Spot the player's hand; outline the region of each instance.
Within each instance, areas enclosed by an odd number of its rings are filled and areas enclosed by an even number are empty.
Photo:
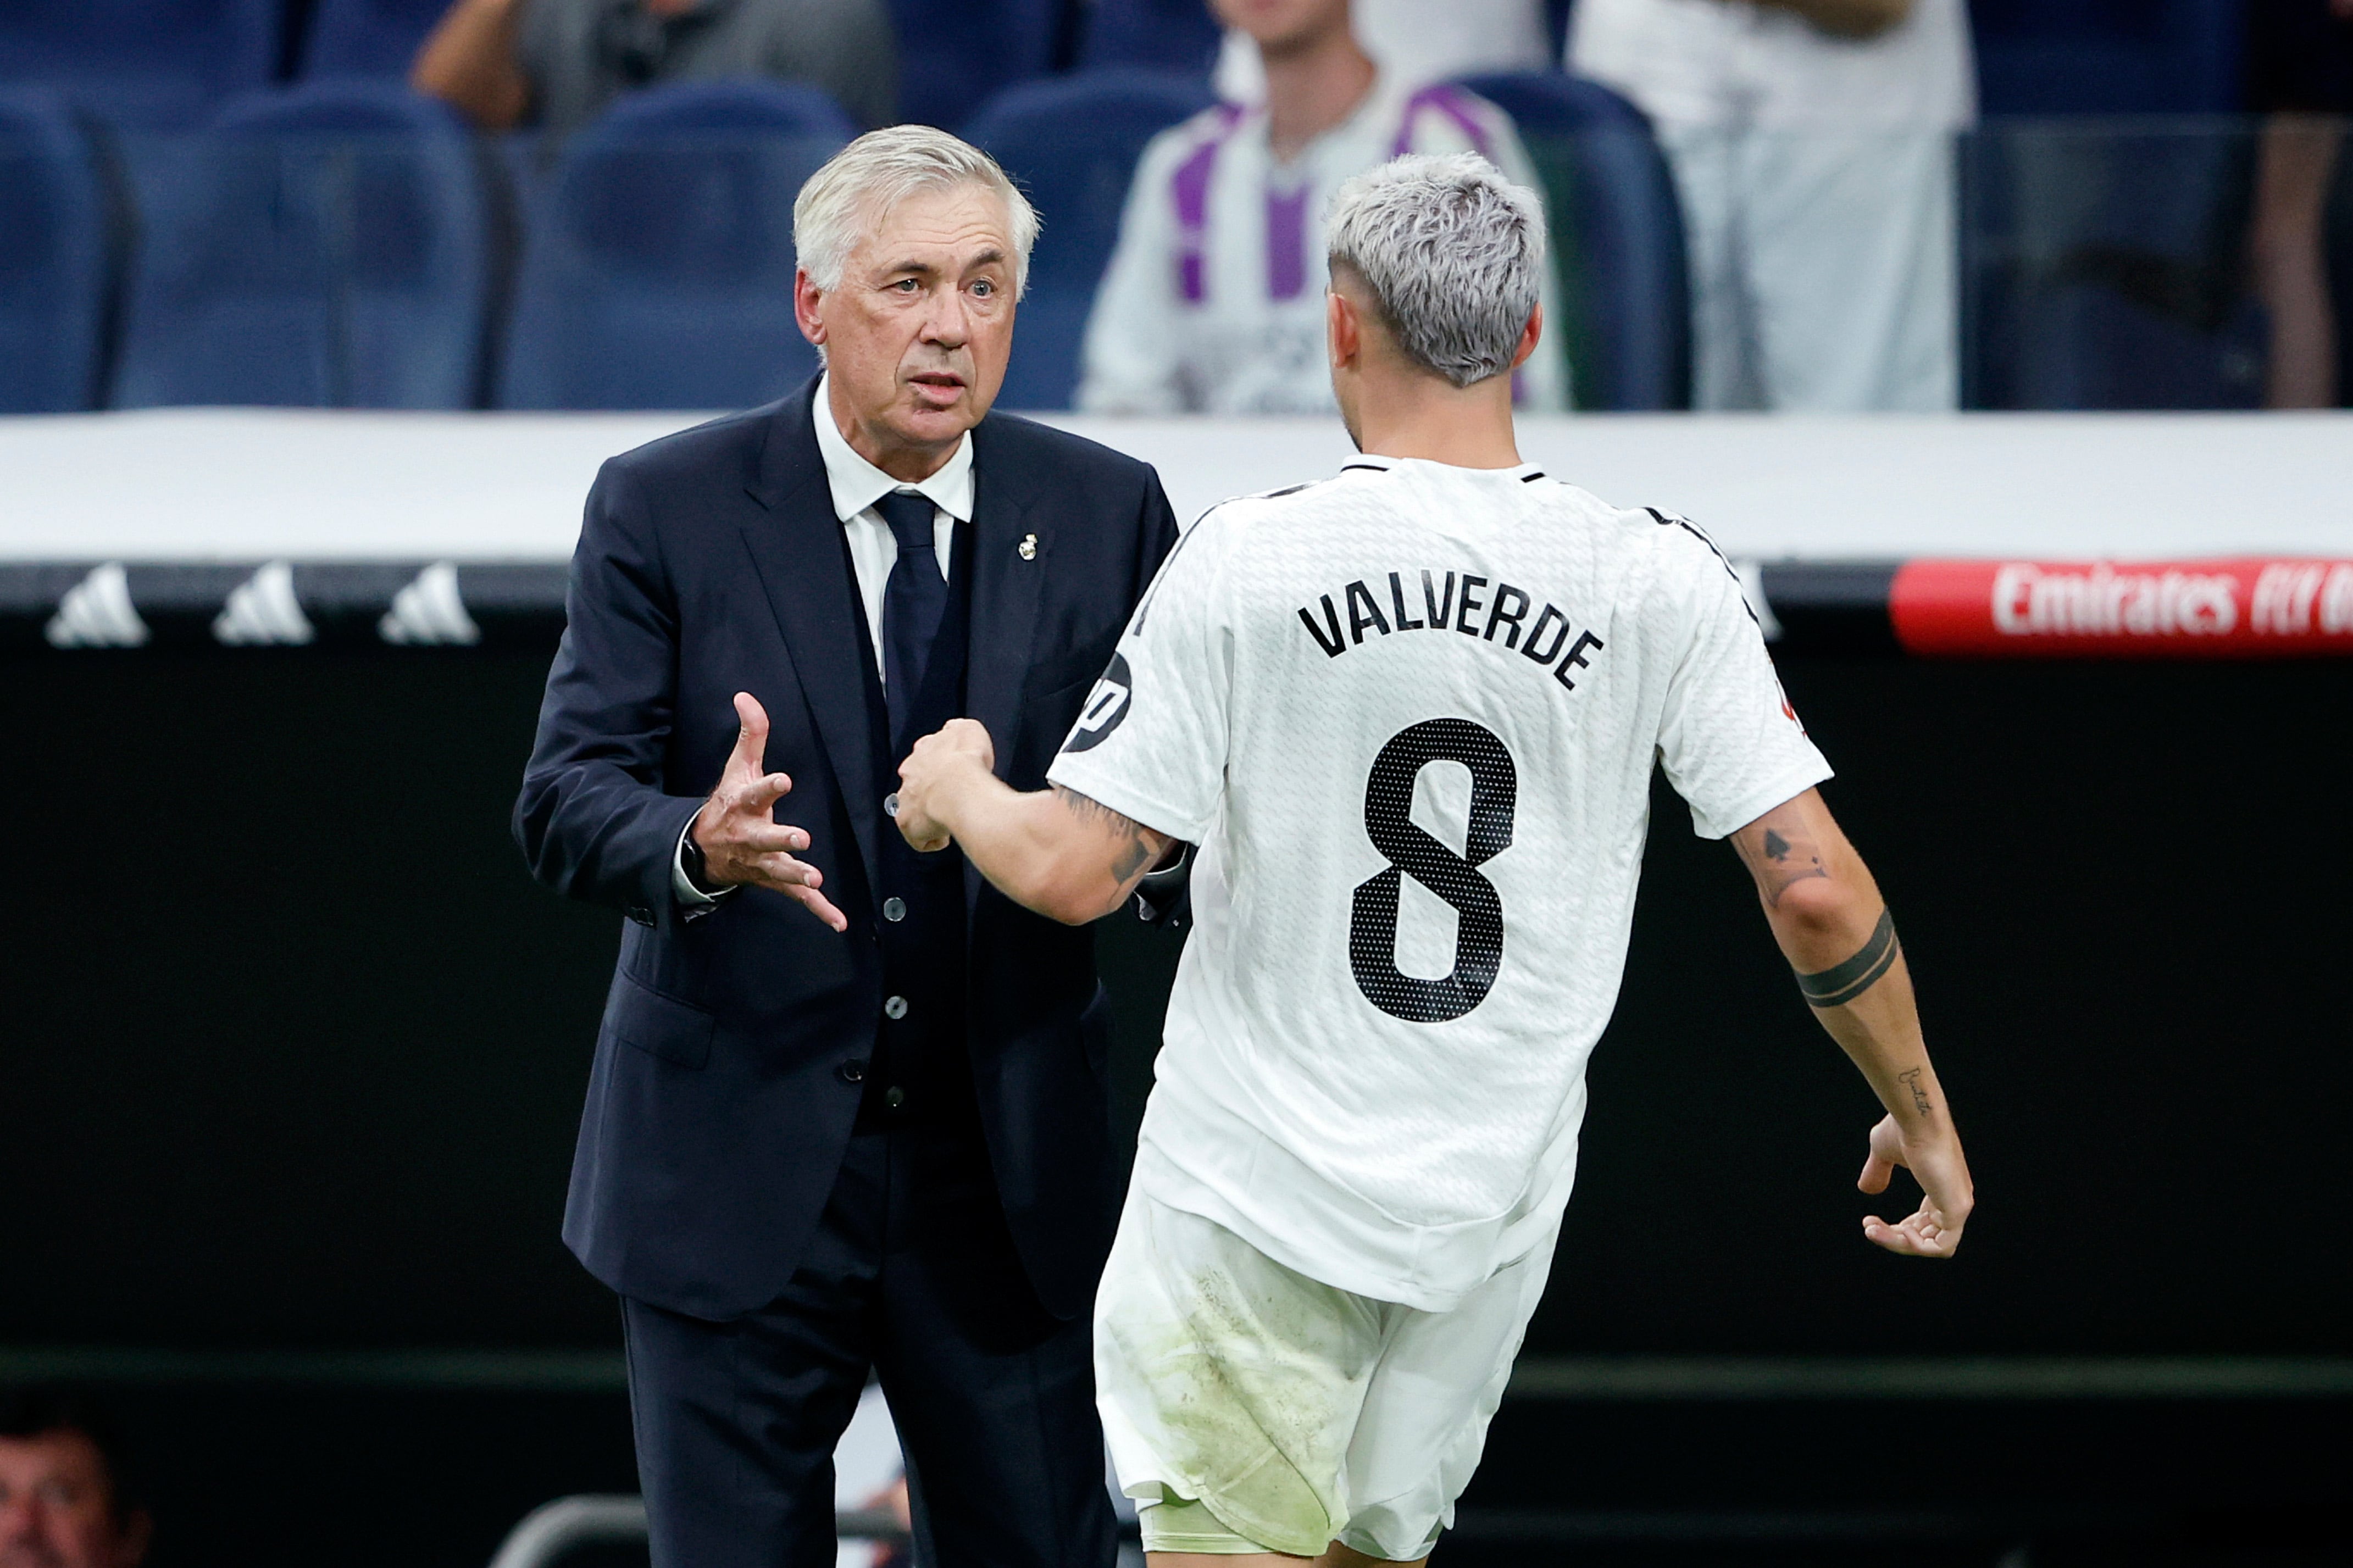
[[[703,855],[706,879],[715,884],[756,886],[785,894],[804,905],[834,931],[846,931],[848,920],[820,891],[822,872],[794,857],[810,845],[807,832],[773,820],[774,805],[793,787],[788,775],[763,773],[769,722],[762,705],[748,693],[738,692],[733,700],[743,727],[718,784],[689,829]]]
[[[1909,1169],[1923,1186],[1923,1202],[1917,1212],[1895,1225],[1872,1215],[1862,1222],[1866,1238],[1886,1250],[1907,1256],[1947,1258],[1955,1253],[1973,1203],[1973,1188],[1957,1137],[1948,1134],[1907,1140],[1893,1116],[1886,1116],[1871,1130],[1869,1153],[1857,1184],[1862,1191],[1873,1195],[1887,1191],[1895,1167]]]
[[[896,824],[910,845],[921,853],[945,849],[953,837],[943,818],[946,795],[959,778],[994,773],[994,744],[985,726],[974,720],[959,718],[951,721],[940,731],[919,740],[901,768]]]

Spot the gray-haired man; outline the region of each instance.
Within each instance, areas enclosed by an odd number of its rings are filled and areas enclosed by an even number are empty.
[[[993,162],[944,132],[904,125],[861,137],[808,181],[796,207],[798,318],[828,371],[791,398],[659,441],[608,462],[590,495],[558,651],[514,827],[542,880],[628,915],[589,1088],[564,1235],[588,1268],[622,1295],[641,1475],[662,1568],[830,1564],[834,1555],[832,1453],[871,1369],[881,1379],[905,1448],[922,1562],[1104,1568],[1116,1550],[1088,1363],[1088,1315],[1117,1205],[1105,1087],[1109,1018],[1088,936],[1014,906],[953,855],[917,856],[891,827],[892,767],[912,740],[962,714],[989,725],[1008,784],[1036,789],[1176,531],[1166,498],[1148,467],[1073,437],[989,411],[1004,375],[1035,217]]]
[[[1052,792],[1019,795],[988,773],[989,735],[965,721],[921,742],[902,770],[901,830],[918,847],[955,841],[1012,899],[1068,921],[1102,913],[1174,842],[1196,842],[1195,931],[1179,973],[1131,1190],[1097,1305],[1096,1382],[1115,1466],[1161,1568],[1189,1557],[1419,1561],[1431,1548],[1471,1474],[1546,1275],[1573,1175],[1586,1059],[1611,1011],[1623,964],[1656,758],[1688,801],[1702,836],[1734,838],[1806,997],[1876,1089],[1888,1115],[1871,1131],[1865,1192],[1908,1164],[1927,1198],[1901,1224],[1864,1219],[1866,1238],[1898,1254],[1949,1256],[1972,1202],[1966,1163],[1923,1042],[1900,950],[1876,889],[1813,789],[1830,773],[1783,697],[1736,579],[1699,531],[1667,515],[1614,509],[1519,460],[1507,374],[1537,343],[1544,233],[1535,198],[1474,157],[1401,159],[1342,188],[1332,213],[1328,334],[1336,398],[1362,456],[1334,479],[1215,508],[1188,534],[1140,606],[1114,664],[1124,704],[1096,703],[1050,772]]]

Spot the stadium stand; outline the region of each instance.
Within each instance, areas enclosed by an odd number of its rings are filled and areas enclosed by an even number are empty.
[[[127,155],[144,233],[133,275],[112,405],[237,404],[409,408],[468,407],[477,402],[497,246],[486,168],[470,136],[446,108],[395,84],[348,81],[309,84],[241,98],[222,110],[208,138],[132,144]]]
[[[1993,122],[1964,144],[1964,384],[1970,407],[2059,410],[2255,407],[2263,395],[2263,326],[2244,268],[2254,148],[2251,131],[2212,125],[2106,127],[2091,133],[2062,124]]]
[[[448,0],[315,0],[308,19],[298,74],[306,79],[357,76],[404,79],[428,33],[448,8]]]
[[[104,364],[104,331],[115,274],[112,220],[94,151],[61,97],[37,89],[0,92],[0,413],[81,411],[96,405]]]
[[[1195,74],[1206,81],[1214,65],[1222,36],[1203,0],[1097,0],[1089,7],[1078,58],[1082,68],[1137,68]]]
[[[568,144],[545,190],[533,198],[498,402],[509,409],[734,408],[773,400],[813,374],[817,360],[794,322],[791,209],[800,184],[856,132],[846,114],[824,94],[802,85],[721,79],[655,87],[623,99]]]
[[[43,83],[57,89],[77,106],[118,125],[145,128],[185,127],[200,123],[219,100],[269,83],[277,70],[283,17],[281,0],[11,0],[0,9],[0,81]]]
[[[1022,84],[999,94],[965,127],[968,138],[992,153],[1022,186],[1042,218],[1002,399],[1008,408],[1059,409],[1071,407],[1079,374],[1081,346],[1096,289],[1116,244],[1122,206],[1136,163],[1151,137],[1213,102],[1205,76],[1115,68]],[[1088,133],[1074,137],[1071,128],[1083,125]]]
[[[891,0],[890,10],[898,38],[901,118],[955,131],[992,94],[1008,86],[1049,73],[1063,62],[1067,50],[1066,6],[1060,0]]]
[[[1579,408],[1619,411],[1660,410],[1689,407],[1691,372],[1688,281],[1682,222],[1672,174],[1646,119],[1628,100],[1599,83],[1555,72],[1477,76],[1462,83],[1511,114],[1545,182],[1555,237],[1575,403]]]
[[[2241,108],[2244,0],[1970,0],[1983,110],[1989,115],[2075,113],[2224,113]]]

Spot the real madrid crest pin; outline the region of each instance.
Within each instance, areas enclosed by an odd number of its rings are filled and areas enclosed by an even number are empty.
[[[1034,560],[1038,552],[1037,537],[1034,532],[1024,535],[1017,547],[1018,553],[1024,562]]]

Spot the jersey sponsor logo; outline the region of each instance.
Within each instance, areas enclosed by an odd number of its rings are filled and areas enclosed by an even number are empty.
[[[1592,668],[1589,654],[1607,646],[1588,629],[1572,632],[1573,621],[1549,601],[1537,611],[1533,595],[1520,587],[1477,574],[1420,571],[1417,594],[1409,594],[1402,572],[1387,573],[1385,591],[1361,579],[1345,584],[1336,604],[1333,594],[1320,595],[1318,607],[1299,606],[1298,617],[1324,656],[1335,658],[1365,642],[1368,631],[1381,637],[1426,629],[1450,630],[1515,651],[1551,674],[1566,690],[1577,689],[1571,669]]]
[[[1062,749],[1066,753],[1089,751],[1104,741],[1123,724],[1133,704],[1133,680],[1129,664],[1124,654],[1115,652],[1103,675],[1099,679]]]
[[[1889,614],[1899,641],[1907,651],[1921,655],[2031,657],[2098,655],[2212,657],[2353,653],[2353,561],[2258,558],[2178,562],[1913,561],[1898,570],[1890,591]]]

